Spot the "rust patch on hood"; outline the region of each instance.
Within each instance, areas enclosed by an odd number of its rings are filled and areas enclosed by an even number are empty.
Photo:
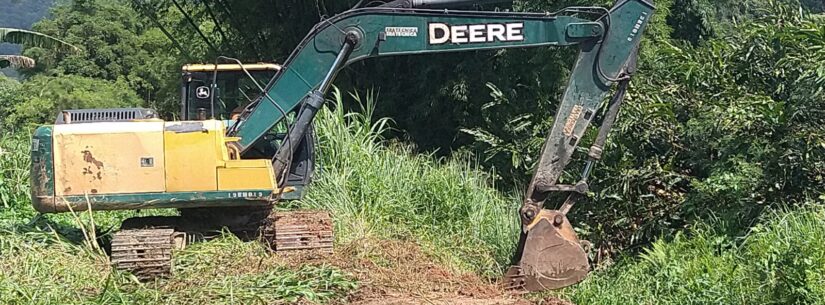
[[[100,169],[104,166],[102,162],[94,158],[93,154],[88,150],[84,150],[83,152],[82,150],[83,156],[83,160],[88,163],[94,164],[98,169]]]

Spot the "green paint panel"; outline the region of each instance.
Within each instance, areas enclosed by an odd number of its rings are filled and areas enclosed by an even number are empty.
[[[40,205],[35,205],[38,211],[49,213],[66,212],[70,210],[79,211],[87,210],[90,205],[93,210],[124,210],[170,208],[222,207],[266,205],[272,203],[272,190],[245,190],[241,191],[182,192],[142,193],[79,196],[51,197],[44,198]],[[282,194],[281,200],[292,200],[299,199],[303,190],[299,188],[292,192]]]
[[[313,32],[318,32],[307,37],[286,63],[283,69],[268,86],[268,93],[283,110],[288,112],[297,108],[308,93],[317,88],[324,77],[332,68],[335,59],[343,44],[345,33],[351,31],[358,32],[361,39],[349,58],[348,64],[371,57],[492,49],[574,45],[587,40],[596,40],[591,35],[584,39],[567,37],[567,27],[572,24],[601,29],[601,23],[568,16],[551,16],[543,14],[492,12],[452,12],[448,14],[427,10],[393,10],[373,8],[351,11],[332,18],[327,22],[317,25]],[[246,149],[282,119],[283,115],[271,101],[264,99],[248,118],[239,124],[237,136],[242,136],[241,145]],[[447,34],[452,38],[447,42],[430,43]],[[446,25],[450,28],[449,33],[442,31]],[[452,43],[452,41],[468,41],[464,43]],[[469,42],[474,37],[477,42]]]
[[[534,181],[542,185],[552,185],[556,183],[615,80],[626,71],[630,60],[635,58],[642,33],[654,10],[652,3],[646,0],[622,0],[609,11],[596,8],[593,12],[608,12],[598,17],[597,22],[568,16],[554,16],[545,14],[491,12],[462,12],[418,10],[359,9],[342,14],[319,24],[294,52],[281,71],[268,86],[267,91],[276,101],[263,100],[245,121],[240,122],[235,136],[242,137],[240,143],[245,150],[283,118],[278,108],[288,112],[299,108],[303,99],[316,88],[333,67],[336,56],[343,45],[346,33],[356,32],[361,39],[350,56],[348,63],[371,57],[412,54],[523,47],[577,45],[580,51],[550,133],[543,149]],[[476,27],[476,32],[488,34],[486,41],[470,43],[468,37],[485,35],[473,35],[470,27]],[[509,30],[503,35],[488,35],[496,25],[500,34],[502,24]],[[580,12],[584,8],[572,8]]]
[[[30,175],[33,201],[36,197],[45,196],[54,196],[53,145],[52,138],[53,126],[41,126],[35,130],[32,140],[32,144],[30,153],[31,161]]]

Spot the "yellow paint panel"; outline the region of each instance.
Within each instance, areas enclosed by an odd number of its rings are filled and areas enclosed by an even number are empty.
[[[57,196],[95,194],[136,193],[145,192],[163,192],[165,187],[164,183],[163,122],[109,122],[107,123],[94,123],[59,125],[54,125],[54,139],[55,191]]]
[[[270,160],[233,160],[226,162],[226,168],[218,168],[218,188],[223,191],[234,190],[267,189],[275,190],[276,186],[272,171]]]
[[[222,138],[224,130],[222,122],[212,120],[205,121],[166,122],[164,136],[166,148],[165,156],[166,164],[166,188],[168,192],[197,191],[214,191],[218,189],[216,168],[222,163],[222,158],[218,143]]]

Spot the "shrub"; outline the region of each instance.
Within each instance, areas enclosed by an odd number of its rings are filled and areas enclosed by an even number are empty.
[[[29,165],[30,160],[28,154],[30,150],[30,142],[27,135],[21,134],[2,133],[0,136],[0,227],[17,221],[19,217],[30,216],[34,214],[34,210],[30,207],[29,192]]]

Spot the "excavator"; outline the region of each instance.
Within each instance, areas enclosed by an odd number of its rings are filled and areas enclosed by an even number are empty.
[[[32,203],[42,214],[91,210],[177,209],[180,215],[128,218],[112,237],[111,260],[116,267],[147,278],[169,274],[172,250],[209,237],[211,232],[224,228],[265,241],[275,251],[302,250],[331,250],[333,235],[330,215],[322,211],[283,212],[276,207],[284,201],[299,199],[313,179],[315,140],[312,123],[338,73],[352,63],[376,57],[514,48],[544,48],[548,53],[567,45],[580,50],[519,213],[522,226],[514,263],[504,274],[504,284],[513,289],[532,291],[561,288],[581,282],[590,271],[589,259],[566,215],[589,190],[588,177],[602,155],[607,137],[616,119],[631,78],[636,71],[640,39],[655,9],[652,0],[619,0],[611,7],[570,7],[554,12],[469,11],[460,9],[502,0],[392,0],[361,2],[353,8],[316,24],[282,65],[272,68],[272,77],[265,86],[254,80],[253,67],[223,56],[227,63],[185,68],[180,121],[163,121],[150,109],[63,110],[54,125],[41,126],[34,131],[31,150]],[[217,79],[219,70],[233,70],[247,76],[258,90],[247,105],[237,105],[231,113],[221,102]],[[600,124],[582,164],[581,178],[574,184],[558,183],[593,120]],[[192,77],[211,73],[214,81],[197,83]],[[545,207],[550,198],[567,198],[550,209]]]

